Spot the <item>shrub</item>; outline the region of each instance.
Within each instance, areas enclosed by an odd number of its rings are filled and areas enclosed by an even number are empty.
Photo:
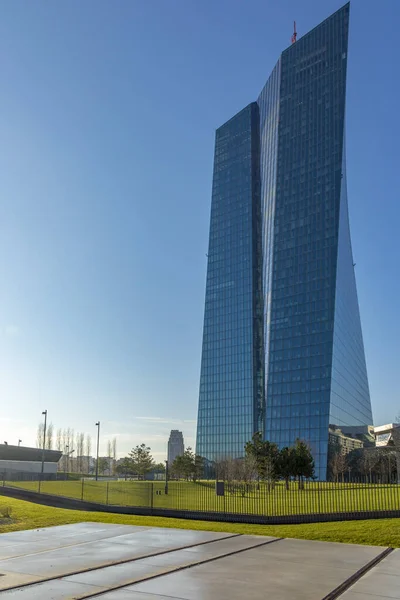
[[[0,506],[0,513],[1,517],[6,518],[11,518],[12,510],[13,509],[9,506]]]

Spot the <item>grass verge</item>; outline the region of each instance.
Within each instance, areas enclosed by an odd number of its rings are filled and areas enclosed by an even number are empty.
[[[86,521],[146,526],[202,530],[305,539],[349,543],[385,546],[400,547],[400,519],[386,519],[309,524],[289,525],[257,525],[213,522],[178,519],[159,517],[150,517],[88,512],[47,507],[29,502],[3,497],[0,501],[0,507],[9,507],[12,512],[12,522],[0,523],[0,533],[74,523]]]

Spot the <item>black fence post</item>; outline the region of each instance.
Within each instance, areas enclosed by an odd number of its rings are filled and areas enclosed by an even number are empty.
[[[109,481],[107,481],[106,488],[106,503],[108,506],[109,500]]]
[[[84,496],[84,478],[82,478],[81,494],[81,499],[83,502]]]

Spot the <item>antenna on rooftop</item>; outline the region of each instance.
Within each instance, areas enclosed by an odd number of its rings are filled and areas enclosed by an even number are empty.
[[[294,30],[293,34],[291,38],[291,42],[294,43],[296,42],[297,36],[296,26],[296,22],[294,20]]]

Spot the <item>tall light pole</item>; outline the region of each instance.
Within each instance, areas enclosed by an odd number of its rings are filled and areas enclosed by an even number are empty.
[[[168,492],[168,481],[169,473],[168,469],[169,467],[169,463],[167,459],[165,462],[165,493],[167,496]]]
[[[100,421],[99,421],[95,423],[95,424],[98,429],[97,436],[97,449],[96,468],[96,472],[95,477],[96,481],[98,480],[99,462],[99,445],[100,427]]]
[[[43,441],[42,455],[41,468],[41,477],[40,475],[38,490],[40,494],[41,488],[41,481],[43,480],[44,474],[44,470],[45,450],[46,437],[47,419],[47,409],[44,411],[42,411],[42,415],[44,415],[44,420]]]
[[[46,410],[42,412],[42,415],[44,415],[44,422],[43,441],[42,458],[41,473],[42,477],[41,477],[43,480],[44,469],[45,449],[46,438],[47,418],[47,410]]]
[[[68,459],[69,445],[66,445],[64,451],[65,456],[64,461],[64,472],[65,478],[66,480],[66,476],[68,464]]]
[[[69,474],[69,472],[70,465],[69,458],[75,451],[75,449],[73,449],[68,453],[67,458],[67,468],[68,466],[67,470]]]

